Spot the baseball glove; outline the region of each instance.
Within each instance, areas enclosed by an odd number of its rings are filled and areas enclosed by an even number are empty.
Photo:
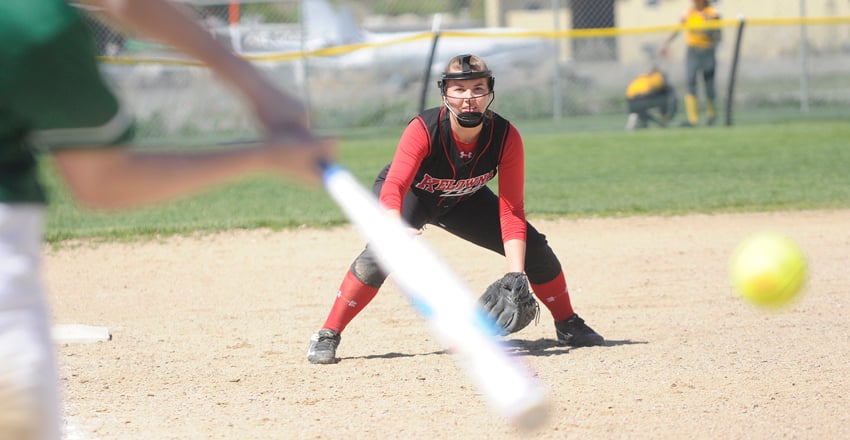
[[[529,288],[528,282],[524,274],[519,272],[512,272],[507,274],[487,287],[483,295],[477,301],[494,321],[503,336],[509,334],[520,331],[538,317],[539,306]]]

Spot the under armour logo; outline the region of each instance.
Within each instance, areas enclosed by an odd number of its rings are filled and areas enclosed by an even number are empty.
[[[459,152],[459,155],[461,159],[467,160],[472,159],[473,155],[473,153],[471,152]]]

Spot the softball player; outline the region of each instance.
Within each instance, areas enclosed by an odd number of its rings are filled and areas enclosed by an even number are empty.
[[[58,439],[61,435],[58,382],[50,330],[50,316],[40,275],[46,197],[37,177],[36,144],[53,154],[58,169],[73,194],[86,204],[104,207],[121,207],[183,195],[252,171],[263,171],[296,176],[319,183],[316,161],[329,159],[331,144],[311,136],[306,128],[306,112],[299,102],[279,91],[248,63],[225,50],[181,8],[165,0],[104,0],[100,6],[117,22],[179,48],[206,63],[248,99],[270,136],[289,139],[287,146],[281,141],[250,150],[185,157],[132,154],[120,146],[131,137],[133,124],[99,74],[92,41],[80,15],[62,0],[30,0],[22,1],[0,1],[0,168],[0,379],[0,437],[19,439]]]
[[[523,143],[519,133],[508,121],[489,109],[494,99],[494,78],[482,59],[473,55],[459,55],[450,60],[439,82],[444,105],[424,111],[409,123],[403,134],[391,163],[380,172],[373,187],[383,206],[418,230],[427,224],[435,225],[463,239],[505,256],[507,272],[525,272],[535,294],[550,311],[554,319],[558,342],[573,346],[601,345],[604,339],[588,326],[573,310],[561,265],[543,235],[526,221],[524,209],[524,158]],[[383,273],[368,246],[354,261],[344,278],[323,328],[312,336],[307,355],[309,362],[323,364],[338,362],[336,352],[343,330],[375,296],[389,274]],[[498,196],[485,186],[499,171]]]
[[[720,20],[720,14],[714,7],[710,6],[708,0],[693,0],[693,6],[683,13],[679,23],[686,25],[685,35],[687,47],[686,61],[687,79],[687,93],[684,98],[687,121],[682,125],[689,126],[695,126],[699,124],[699,105],[697,95],[697,76],[702,73],[706,99],[706,125],[714,125],[716,118],[716,94],[715,81],[716,59],[716,47],[722,37],[719,29],[704,29],[709,20]],[[669,43],[678,35],[678,29],[672,32],[659,49],[659,53],[663,56],[667,56]]]
[[[630,82],[626,89],[626,94],[629,117],[626,127],[627,131],[637,128],[648,128],[650,120],[665,128],[675,115],[677,108],[677,100],[675,91],[668,81],[665,74],[653,66],[651,70],[638,76]]]

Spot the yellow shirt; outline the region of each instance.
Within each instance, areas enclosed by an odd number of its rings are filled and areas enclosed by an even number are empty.
[[[627,87],[626,94],[627,98],[631,99],[653,93],[662,90],[665,85],[665,80],[664,75],[660,72],[651,72],[649,73],[642,74],[633,80]]]
[[[686,27],[685,34],[686,42],[688,46],[698,48],[711,48],[719,41],[719,28],[706,28],[707,23],[711,20],[719,19],[719,14],[712,6],[707,6],[701,11],[691,8],[684,17],[683,22]]]

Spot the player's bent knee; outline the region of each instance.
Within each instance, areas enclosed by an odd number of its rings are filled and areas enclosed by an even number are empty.
[[[561,271],[561,266],[557,259],[550,259],[530,260],[526,265],[526,273],[529,281],[535,284],[544,284],[554,279]]]
[[[562,267],[557,257],[542,235],[540,240],[529,240],[527,244],[526,255],[526,273],[529,281],[536,284],[540,284],[548,282],[554,279],[561,271]]]
[[[381,269],[374,255],[366,248],[352,263],[350,269],[351,273],[361,282],[368,286],[376,288],[380,288],[388,275]]]

